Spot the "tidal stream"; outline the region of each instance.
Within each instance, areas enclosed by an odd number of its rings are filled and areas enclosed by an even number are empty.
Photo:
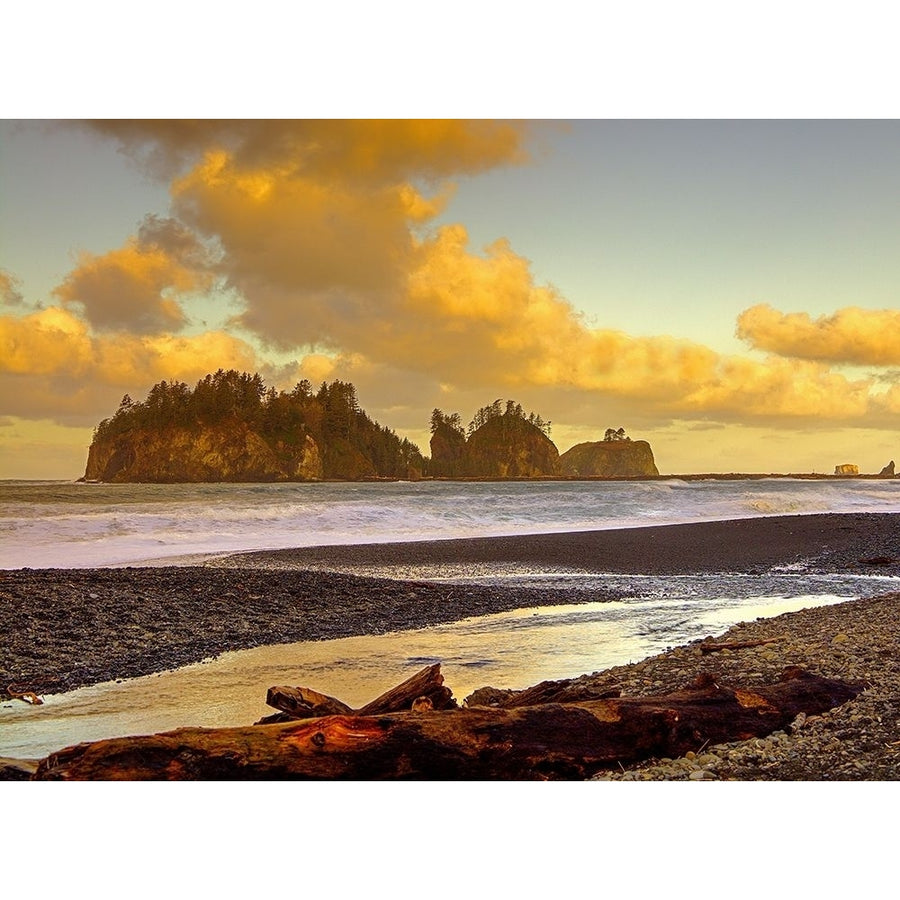
[[[0,703],[0,756],[35,759],[75,743],[125,735],[154,733],[186,726],[219,727],[248,725],[273,711],[265,705],[266,690],[273,685],[305,685],[359,707],[429,663],[441,662],[445,681],[459,702],[477,687],[523,688],[543,680],[572,677],[639,660],[706,635],[716,635],[737,622],[845,600],[854,594],[823,593],[786,598],[742,596],[697,597],[663,596],[523,609],[433,627],[380,635],[276,645],[223,654],[217,658],[159,674],[89,686],[65,694],[46,696],[43,705],[33,707],[19,700]]]

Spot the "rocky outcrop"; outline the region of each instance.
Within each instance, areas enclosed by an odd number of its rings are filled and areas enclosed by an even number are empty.
[[[373,477],[377,474],[376,469],[371,459],[367,458],[361,451],[344,438],[335,438],[326,445],[324,455],[324,466],[330,477],[342,480],[355,480]]]
[[[301,381],[289,392],[267,389],[261,375],[220,370],[201,379],[193,390],[186,383],[161,381],[151,388],[145,401],[136,401],[126,394],[114,415],[101,421],[95,428],[84,479],[89,480],[127,482],[228,482],[346,480],[377,478],[420,478],[425,464],[418,447],[370,418],[359,405],[353,383],[338,381],[323,383],[315,394],[309,382]]]
[[[895,477],[895,464],[893,460],[892,460],[879,472],[879,476],[886,477]]]
[[[858,465],[852,464],[842,464],[835,466],[834,476],[851,477],[859,475],[859,469]]]
[[[559,453],[557,448],[541,429],[522,417],[507,413],[491,419],[472,432],[465,444],[465,469],[468,476],[493,478],[550,476],[558,474]]]
[[[613,440],[611,441],[585,442],[574,446],[559,457],[559,471],[562,476],[579,477],[639,478],[659,475],[650,445],[647,441]]]
[[[432,474],[438,477],[456,478],[466,474],[466,440],[464,432],[445,424],[439,424],[432,435],[430,442],[431,457],[430,470]]]
[[[323,478],[323,464],[318,446],[309,434],[300,436],[294,444],[280,440],[273,446],[243,423],[233,422],[225,426],[188,428],[172,427],[159,430],[137,429],[103,440],[95,440],[90,447],[84,479],[89,481],[170,483],[187,482],[221,482],[313,481]]]
[[[320,480],[323,476],[323,465],[318,446],[311,436],[306,435],[294,470],[293,477],[305,481],[311,481]]]

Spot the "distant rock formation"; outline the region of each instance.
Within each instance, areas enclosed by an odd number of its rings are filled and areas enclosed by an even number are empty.
[[[429,475],[440,478],[522,478],[552,476],[557,474],[558,450],[547,435],[551,424],[535,413],[527,413],[516,401],[499,399],[477,410],[466,431],[463,427],[458,413],[446,414],[440,409],[434,409],[431,418],[431,455],[427,470]]]
[[[893,460],[892,460],[879,472],[879,476],[886,477],[895,477],[895,464]]]
[[[541,429],[524,418],[510,413],[506,413],[490,419],[471,433],[465,445],[465,474],[478,477],[531,477],[550,476],[558,474],[559,453],[557,448]]]
[[[461,477],[467,474],[466,459],[466,438],[463,430],[443,421],[435,425],[430,442],[431,457],[429,472],[440,477],[455,478]]]
[[[859,474],[859,469],[858,465],[852,464],[842,464],[836,466],[834,472],[835,476],[847,477],[858,476]]]
[[[559,474],[573,477],[644,477],[659,475],[650,445],[647,441],[615,440],[605,440],[594,442],[586,442],[574,446],[559,457]]]
[[[623,428],[607,430],[604,440],[579,444],[560,456],[556,447],[548,436],[551,424],[534,413],[526,414],[520,404],[508,399],[504,410],[503,400],[479,409],[469,426],[467,438],[458,414],[447,415],[439,409],[433,410],[431,422],[431,456],[428,472],[435,477],[526,478],[559,476],[579,478],[637,478],[659,476],[652,450],[646,441],[631,441]]]
[[[201,379],[193,389],[180,382],[161,382],[153,387],[145,401],[134,402],[127,394],[114,415],[98,424],[91,444],[83,481],[172,483],[352,480],[371,478],[421,478],[425,461],[415,445],[374,421],[359,407],[353,384],[342,382],[323,383],[317,392],[304,380],[289,393],[267,389],[260,375],[220,370]]]
[[[169,483],[224,482],[315,481],[323,479],[323,463],[318,445],[308,434],[296,446],[272,446],[245,424],[233,421],[226,427],[208,427],[196,429],[175,426],[159,430],[137,429],[103,440],[95,440],[90,447],[84,478],[88,481]]]

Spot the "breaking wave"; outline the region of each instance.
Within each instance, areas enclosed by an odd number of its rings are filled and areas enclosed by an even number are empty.
[[[734,519],[774,515],[843,512],[900,512],[900,481],[814,481],[783,479],[682,481],[669,479],[649,482],[559,482],[471,483],[427,482],[213,485],[93,485],[64,482],[0,482],[0,568],[122,565],[161,559],[188,562],[196,556],[259,549],[590,530]]]

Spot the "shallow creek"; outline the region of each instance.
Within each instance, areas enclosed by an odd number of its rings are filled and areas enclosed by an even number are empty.
[[[382,635],[277,645],[235,652],[169,672],[134,679],[99,684],[44,698],[44,704],[32,707],[19,700],[0,703],[0,757],[37,758],[76,743],[126,735],[153,733],[186,726],[220,727],[250,724],[273,711],[265,705],[266,690],[273,685],[304,685],[336,697],[355,707],[363,704],[426,665],[441,661],[445,681],[459,701],[481,685],[520,689],[544,680],[572,677],[639,660],[709,634],[717,634],[738,622],[846,600],[849,596],[825,593],[790,597],[655,597],[524,609],[433,627]]]

